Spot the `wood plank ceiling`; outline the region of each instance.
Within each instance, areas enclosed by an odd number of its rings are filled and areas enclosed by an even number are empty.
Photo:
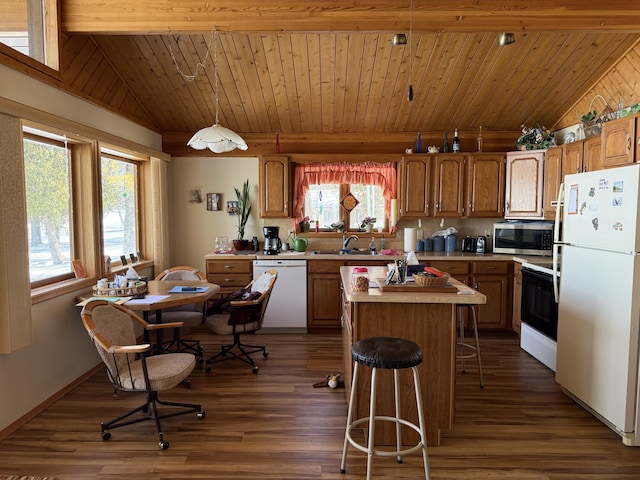
[[[163,133],[176,132],[188,135],[214,122],[216,113],[214,56],[217,60],[219,123],[242,134],[377,134],[449,130],[476,131],[480,125],[491,131],[518,131],[522,123],[554,126],[640,39],[640,13],[637,1],[611,0],[604,7],[600,1],[508,1],[498,2],[414,0],[411,16],[408,2],[387,1],[216,1],[204,4],[195,0],[139,2],[88,0],[62,0],[65,64],[67,81],[78,91],[118,109]],[[125,105],[121,94],[118,104],[98,72],[113,71],[131,92]],[[411,42],[403,46],[391,46],[391,38],[396,31],[408,34],[410,21],[413,25]],[[619,86],[628,101],[640,101],[640,87],[634,83]],[[504,29],[516,32],[516,44],[498,47],[498,33]],[[198,62],[205,64],[192,83],[178,75],[176,66],[187,74],[195,73]],[[219,28],[216,56],[212,42],[212,26]],[[410,103],[406,97],[408,86],[413,85],[414,99]],[[606,98],[614,106],[618,98]]]

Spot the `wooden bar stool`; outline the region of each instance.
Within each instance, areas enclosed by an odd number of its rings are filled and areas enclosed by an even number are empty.
[[[476,305],[457,304],[457,309],[459,325],[459,339],[456,345],[460,347],[460,352],[457,357],[462,361],[462,373],[466,373],[465,366],[465,359],[472,358],[477,358],[480,382],[480,389],[484,388],[483,376],[480,352],[477,322]],[[465,343],[464,326],[464,309],[466,308],[470,309],[472,314],[472,324],[475,340],[475,345]],[[464,352],[467,350],[471,351],[468,353]]]
[[[341,474],[346,472],[347,453],[349,443],[359,450],[368,454],[367,463],[367,480],[371,480],[373,456],[396,456],[398,463],[402,463],[402,456],[421,450],[423,455],[424,467],[426,479],[430,479],[426,438],[426,429],[417,367],[423,360],[423,354],[421,348],[413,342],[404,339],[384,337],[375,337],[360,340],[352,346],[351,352],[354,363],[354,368],[341,466]],[[375,415],[376,401],[376,382],[377,372],[380,368],[393,370],[394,382],[395,417]],[[401,418],[400,405],[400,392],[399,369],[412,368],[419,425],[410,422]],[[353,420],[353,412],[355,407],[358,373],[360,364],[372,368],[371,379],[369,416]],[[374,449],[375,427],[375,421],[387,421],[394,422],[396,426],[396,451],[383,451]],[[416,445],[402,450],[401,425],[409,427],[416,431],[421,437]],[[355,426],[368,422],[369,437],[367,446],[361,444],[352,438],[351,431]]]

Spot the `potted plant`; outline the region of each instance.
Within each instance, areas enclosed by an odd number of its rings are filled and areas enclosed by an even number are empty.
[[[299,223],[299,228],[300,232],[309,232],[310,226],[310,218],[309,216],[305,216]]]
[[[251,212],[251,208],[249,196],[250,191],[248,178],[244,183],[241,190],[234,187],[238,203],[238,234],[237,239],[233,240],[233,243],[235,250],[239,251],[248,249],[249,241],[244,239],[245,227]]]
[[[365,232],[369,232],[368,233],[372,232],[374,224],[375,224],[377,220],[375,217],[371,217],[367,216],[362,220],[361,224],[361,228],[365,230]]]
[[[547,149],[551,147],[555,146],[554,133],[545,127],[538,124],[532,128],[521,124],[522,134],[516,141],[516,145],[519,150]]]

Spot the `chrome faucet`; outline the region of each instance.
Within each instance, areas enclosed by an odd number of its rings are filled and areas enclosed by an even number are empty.
[[[356,235],[350,235],[348,238],[346,234],[347,233],[343,234],[343,250],[347,250],[348,249],[348,245],[351,240],[356,239],[354,240],[359,240],[359,237]]]

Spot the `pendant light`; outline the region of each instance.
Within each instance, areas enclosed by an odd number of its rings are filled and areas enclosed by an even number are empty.
[[[514,44],[516,40],[515,38],[515,34],[513,33],[504,32],[499,35],[499,39],[498,40],[499,46],[504,46]]]
[[[214,66],[214,85],[215,107],[215,123],[211,126],[203,128],[194,134],[192,138],[187,143],[188,146],[197,150],[203,150],[207,148],[216,153],[222,153],[229,152],[237,148],[241,150],[247,150],[248,146],[242,137],[233,131],[220,125],[219,122],[219,106],[218,83],[217,55],[218,37],[217,28],[214,27],[214,54],[213,58]]]
[[[391,42],[393,46],[404,45],[407,43],[407,36],[403,33],[395,33],[392,38],[392,42]]]

